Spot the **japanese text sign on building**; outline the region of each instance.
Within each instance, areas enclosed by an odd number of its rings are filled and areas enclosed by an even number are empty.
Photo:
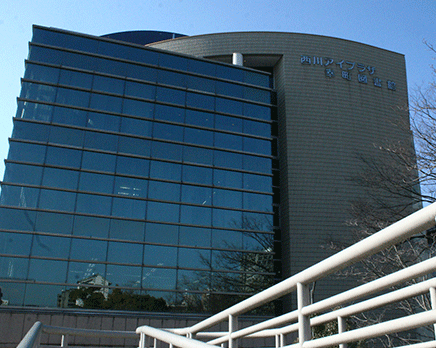
[[[329,79],[335,78],[336,74],[343,79],[351,81],[355,78],[358,83],[367,84],[369,83],[378,88],[382,88],[384,82],[380,78],[376,76],[376,69],[375,67],[352,61],[344,60],[334,60],[333,58],[317,56],[301,55],[300,62],[303,65],[316,65],[325,67],[325,77]],[[385,83],[388,90],[396,91],[396,82],[387,79]],[[357,78],[352,77],[357,73]]]

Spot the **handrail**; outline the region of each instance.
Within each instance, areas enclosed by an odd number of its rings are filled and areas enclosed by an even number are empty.
[[[34,324],[22,340],[18,345],[17,348],[39,348],[40,338],[41,332],[43,325],[41,322],[38,321],[34,323]]]

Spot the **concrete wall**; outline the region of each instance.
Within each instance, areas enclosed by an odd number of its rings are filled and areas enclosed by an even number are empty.
[[[146,325],[158,328],[169,328],[190,326],[202,320],[205,316],[179,314],[153,313],[144,313],[99,311],[49,310],[4,307],[0,309],[0,348],[15,348],[35,322],[39,321],[46,325],[101,330],[134,331],[139,326]],[[115,347],[138,347],[138,340],[130,339],[110,339],[106,338],[94,339],[76,337],[78,338],[70,338],[70,345]],[[41,338],[41,344],[45,345],[60,346],[61,336],[44,334]],[[252,318],[241,318],[239,324],[243,327],[256,323],[260,319]],[[255,340],[261,346],[272,346],[275,340]],[[221,325],[211,328],[210,331],[227,330],[227,323],[222,323]],[[253,347],[253,340],[244,340],[239,347]],[[162,343],[161,347],[169,347]]]

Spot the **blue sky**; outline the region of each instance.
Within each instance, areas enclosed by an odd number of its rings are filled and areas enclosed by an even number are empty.
[[[132,30],[153,30],[170,31],[191,35],[219,32],[236,31],[272,31],[295,32],[324,35],[357,41],[404,54],[406,59],[409,93],[412,94],[415,87],[427,84],[433,80],[430,66],[434,61],[434,56],[423,43],[423,39],[436,45],[436,0],[274,0],[270,1],[260,0],[121,0],[31,0],[9,1],[3,0],[0,4],[0,159],[6,158],[8,147],[7,139],[12,133],[12,121],[16,108],[16,99],[20,90],[20,80],[24,71],[24,63],[32,33],[32,24],[55,27],[93,35],[101,35],[114,32]],[[0,169],[0,176],[2,179],[4,167],[1,160]]]

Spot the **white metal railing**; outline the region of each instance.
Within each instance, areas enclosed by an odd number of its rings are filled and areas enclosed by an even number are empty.
[[[409,267],[315,303],[310,303],[309,286],[314,282],[391,246],[406,240],[416,234],[424,232],[435,225],[436,202],[369,237],[301,272],[237,304],[190,327],[174,329],[158,329],[147,326],[138,327],[135,332],[111,332],[113,336],[91,336],[95,337],[121,337],[125,334],[130,338],[139,334],[139,348],[156,347],[158,341],[166,342],[170,347],[195,348],[212,347],[225,344],[230,348],[237,348],[238,339],[274,337],[276,347],[287,347],[319,348],[337,345],[343,348],[350,342],[363,340],[431,325],[436,329],[436,278],[429,278],[429,274],[436,271],[436,256]],[[350,316],[381,307],[422,294],[429,294],[431,310],[348,331],[346,330],[345,319]],[[298,308],[293,311],[242,329],[238,329],[238,317],[254,309],[288,294],[296,290]],[[109,335],[110,331],[86,330],[59,328],[41,326],[28,332],[19,348],[34,348],[41,330],[48,333],[63,334],[63,342],[71,335]],[[338,324],[338,334],[316,339],[311,339],[311,327],[336,320]],[[204,332],[208,329],[225,321],[228,322],[228,332]],[[408,346],[416,348],[436,347],[436,339]],[[286,345],[285,336],[290,333],[298,333],[298,343]],[[417,283],[388,293],[390,287],[404,283],[413,279]],[[203,340],[210,339],[207,343],[193,339],[195,337]],[[383,291],[383,295],[370,296]],[[60,346],[68,347],[68,342]]]

